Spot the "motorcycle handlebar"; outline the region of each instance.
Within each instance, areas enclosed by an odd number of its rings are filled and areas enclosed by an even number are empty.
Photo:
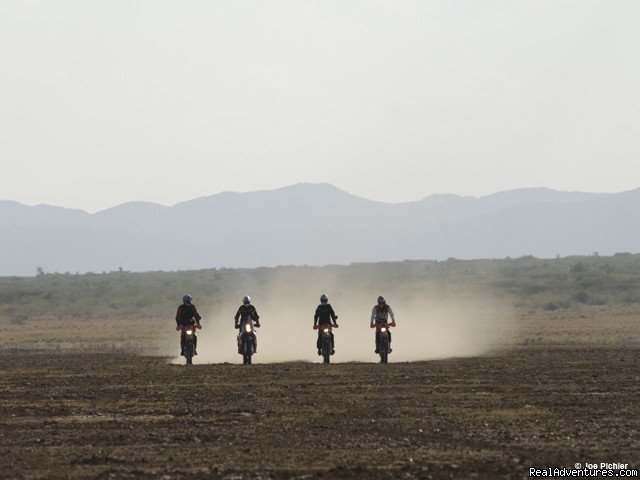
[[[395,322],[388,323],[384,324],[386,323],[375,322],[377,323],[370,324],[370,328],[374,328],[379,329],[383,327],[388,327],[386,328],[394,327],[396,326]]]
[[[198,324],[192,325],[177,325],[176,327],[176,331],[187,330],[185,329],[192,328],[201,329],[202,327],[202,325]]]
[[[326,327],[333,328],[337,328],[340,326],[336,323],[332,323],[334,324],[328,323],[324,324],[322,324],[314,325],[313,328],[315,330]]]

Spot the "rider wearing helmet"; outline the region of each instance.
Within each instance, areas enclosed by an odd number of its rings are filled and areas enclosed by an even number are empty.
[[[235,316],[235,328],[239,330],[244,320],[250,320],[255,322],[255,327],[260,328],[259,318],[260,318],[255,307],[251,303],[251,299],[248,295],[243,298],[243,303],[239,308]],[[242,355],[242,350],[241,337],[242,333],[240,330],[237,337],[238,345],[238,353]],[[257,353],[257,339],[254,333],[252,333],[254,350],[254,353]]]
[[[391,326],[395,326],[395,316],[391,306],[387,304],[383,296],[379,296],[377,300],[377,304],[373,307],[371,315],[370,325],[373,329],[376,323],[388,323],[389,315],[392,320]],[[379,353],[380,330],[376,330],[375,343],[376,346],[375,353]],[[389,337],[389,353],[392,353],[391,344],[391,333],[389,329],[388,333]]]
[[[183,304],[178,307],[176,315],[177,329],[185,326],[194,325],[200,326],[201,317],[196,308],[192,303],[192,299],[191,295],[187,294],[183,296]],[[184,356],[184,332],[181,336],[181,355]],[[197,337],[194,333],[194,355],[197,355]]]
[[[320,298],[320,304],[315,311],[314,320],[314,329],[320,325],[333,323],[333,327],[337,327],[336,321],[338,317],[335,313],[332,307],[328,302],[328,298],[326,294],[322,294]],[[322,331],[318,329],[317,347],[318,351],[318,355],[322,356]],[[335,354],[335,341],[333,332],[330,332],[331,337],[332,347],[331,355]]]

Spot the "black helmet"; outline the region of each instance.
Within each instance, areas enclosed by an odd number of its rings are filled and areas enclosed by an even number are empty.
[[[183,296],[183,303],[185,303],[189,304],[193,300],[191,295],[187,294]]]
[[[243,304],[245,305],[249,305],[251,301],[251,299],[248,295],[243,298]]]
[[[379,296],[377,300],[378,303],[380,304],[384,304],[386,303],[384,298],[383,296]]]
[[[326,294],[322,294],[320,297],[321,304],[322,303],[326,303],[328,300],[328,296]]]

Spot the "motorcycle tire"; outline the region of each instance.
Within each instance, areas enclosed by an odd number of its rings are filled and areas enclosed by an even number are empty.
[[[331,342],[326,339],[323,339],[322,348],[323,363],[327,364],[330,363]]]
[[[252,339],[244,339],[243,342],[243,364],[251,364],[251,358],[253,354],[253,344]]]
[[[388,357],[389,345],[387,341],[381,341],[380,348],[380,363],[384,364],[388,363]]]
[[[193,345],[188,342],[185,345],[184,352],[184,354],[186,361],[187,366],[192,364],[193,350]]]

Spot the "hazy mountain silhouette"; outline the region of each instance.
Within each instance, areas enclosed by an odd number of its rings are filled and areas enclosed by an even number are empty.
[[[328,184],[300,184],[275,190],[244,193],[226,192],[181,203],[170,207],[144,202],[130,202],[94,214],[44,205],[30,207],[9,201],[0,201],[0,275],[33,275],[37,265],[48,271],[76,272],[117,270],[119,266],[133,271],[268,266],[283,264],[322,264],[426,258],[430,259],[496,257],[531,255],[542,257],[560,255],[640,251],[640,227],[637,221],[640,204],[640,189],[616,194],[600,194],[555,191],[545,188],[518,189],[478,198],[452,195],[433,195],[416,202],[388,204],[357,197]]]

